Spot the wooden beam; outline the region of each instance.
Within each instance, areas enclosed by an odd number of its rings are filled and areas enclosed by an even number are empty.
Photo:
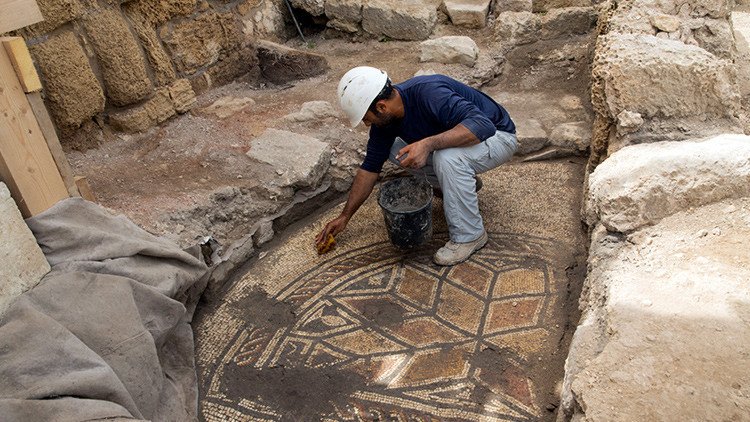
[[[38,22],[42,21],[43,17],[35,0],[0,0],[0,34],[16,30]]]
[[[0,39],[10,59],[19,80],[25,92],[28,93],[42,90],[42,86],[24,39],[20,37],[2,37]]]
[[[75,197],[81,196],[77,187],[68,159],[62,148],[54,126],[40,93],[34,92],[27,95],[27,99],[36,118],[48,147],[70,196]]]
[[[69,196],[68,192],[44,138],[42,131],[32,111],[27,98],[17,78],[9,58],[4,48],[0,48],[0,177],[8,186],[24,217],[32,216],[43,212],[60,200]]]

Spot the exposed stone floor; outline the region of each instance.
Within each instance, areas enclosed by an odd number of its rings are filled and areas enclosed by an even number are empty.
[[[293,232],[254,264],[253,270],[231,287],[220,303],[204,305],[195,321],[202,418],[208,421],[287,420],[555,420],[557,390],[572,328],[577,320],[575,309],[585,266],[584,234],[579,223],[580,189],[583,182],[583,163],[576,159],[527,163],[513,162],[485,174],[480,203],[490,237],[488,245],[463,264],[447,268],[434,265],[430,256],[446,239],[441,201],[434,200],[435,239],[425,247],[404,254],[390,245],[374,194],[339,236],[336,250],[318,257],[312,239],[325,222],[340,211],[340,205]]]

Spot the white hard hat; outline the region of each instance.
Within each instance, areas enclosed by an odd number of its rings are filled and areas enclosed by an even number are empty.
[[[351,126],[355,127],[363,118],[372,102],[384,88],[388,79],[387,73],[374,67],[364,66],[360,66],[349,70],[341,79],[338,86],[338,94],[341,106],[349,118]]]

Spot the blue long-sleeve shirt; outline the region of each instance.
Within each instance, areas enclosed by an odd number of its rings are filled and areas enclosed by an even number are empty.
[[[428,75],[415,77],[393,87],[398,90],[404,105],[404,117],[399,123],[386,127],[371,126],[366,156],[360,168],[372,172],[379,173],[388,157],[390,149],[396,137],[400,137],[407,143],[412,143],[454,128],[457,124],[462,124],[482,142],[499,130],[515,134],[515,126],[506,110],[485,94],[446,76],[440,75]]]

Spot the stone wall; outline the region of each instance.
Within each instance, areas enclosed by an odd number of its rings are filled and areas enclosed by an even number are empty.
[[[244,74],[258,75],[258,63],[253,40],[260,38],[275,39],[286,31],[284,2],[276,0],[146,0],[97,1],[93,0],[37,0],[46,20],[16,32],[27,41],[44,86],[44,98],[63,140],[68,147],[89,147],[92,139],[100,138],[102,127],[109,126],[119,131],[133,132],[147,129],[191,108],[195,102],[195,96],[213,85],[226,83]]]
[[[24,221],[5,184],[0,181],[0,240],[0,263],[0,317],[4,313],[13,301],[24,292],[37,285],[40,280],[51,269],[32,233]]]
[[[737,73],[734,62],[736,48],[730,22],[732,0],[694,0],[686,2],[643,0],[628,0],[606,5],[599,19],[599,32],[592,72],[592,101],[596,114],[592,162],[594,165],[625,145],[666,140],[680,140],[725,133],[741,133],[740,117],[741,99],[737,83]]]

